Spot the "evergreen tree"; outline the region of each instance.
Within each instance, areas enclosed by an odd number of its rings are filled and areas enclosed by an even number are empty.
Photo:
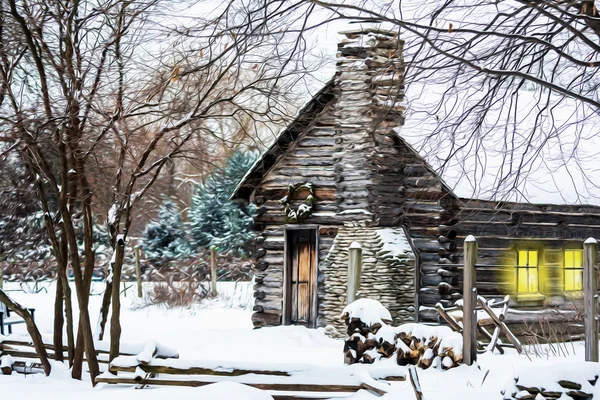
[[[191,255],[190,247],[184,231],[182,219],[180,211],[173,201],[166,198],[159,210],[157,220],[148,224],[143,236],[143,250],[148,258],[154,260],[169,260],[179,258],[185,258]]]
[[[256,158],[256,153],[236,151],[227,161],[224,169],[216,169],[202,184],[198,185],[196,192],[192,199],[192,206],[189,214],[190,226],[190,232],[196,246],[205,247],[215,246],[222,251],[230,252],[237,256],[247,255],[250,242],[254,236],[251,227],[255,213],[255,205],[247,206],[237,202],[230,202],[229,198]]]

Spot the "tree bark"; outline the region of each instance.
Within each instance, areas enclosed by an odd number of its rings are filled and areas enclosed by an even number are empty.
[[[63,313],[64,305],[63,293],[61,279],[60,274],[58,277],[56,287],[56,291],[54,309],[54,334],[53,338],[54,344],[55,361],[64,361],[63,350],[63,337],[64,317]]]
[[[123,239],[117,238],[115,245],[115,261],[113,269],[112,288],[112,293],[111,297],[112,303],[111,326],[110,333],[110,349],[109,360],[111,361],[119,356],[120,346],[121,327],[120,322],[120,286],[122,267],[124,252],[124,243]]]
[[[77,337],[74,349],[74,354],[72,370],[72,378],[75,379],[81,380],[82,376],[83,368],[83,362],[85,350],[85,345],[83,335],[83,331],[82,326],[80,321],[77,330]]]
[[[64,297],[66,321],[67,343],[67,349],[69,361],[69,367],[73,366],[75,350],[74,333],[73,308],[72,303],[72,294],[67,274],[67,263],[63,262],[61,266],[59,263],[58,269],[59,277],[60,277],[59,281],[62,286],[62,289]],[[68,253],[67,244],[65,239],[61,237],[60,244],[62,248],[61,252],[66,256]]]
[[[61,202],[61,216],[63,217],[68,244],[71,263],[75,280],[76,291],[79,303],[79,310],[80,318],[79,329],[82,333],[84,342],[85,352],[87,356],[87,362],[92,382],[95,387],[95,379],[99,374],[99,369],[96,352],[94,347],[93,334],[91,327],[88,307],[89,293],[89,286],[85,284],[84,277],[82,276],[81,265],[75,232],[73,226],[72,216],[69,210],[64,206],[64,202]],[[72,371],[72,377],[76,379],[81,379],[82,363],[75,362],[78,361],[77,355],[80,350],[76,347],[75,357]]]
[[[100,317],[99,330],[96,335],[97,339],[101,341],[104,338],[105,328],[108,317],[109,310],[111,302],[112,290],[112,281],[107,281],[105,291],[103,297],[101,309],[99,319]],[[111,268],[115,268],[112,265]]]
[[[40,333],[31,315],[28,310],[8,297],[4,291],[0,289],[0,302],[6,304],[9,309],[17,314],[25,320],[26,326],[34,345],[36,352],[39,357],[45,373],[47,377],[51,371],[51,366],[48,360],[48,356]]]

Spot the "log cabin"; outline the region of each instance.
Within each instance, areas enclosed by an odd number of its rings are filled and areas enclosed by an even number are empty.
[[[396,324],[413,321],[440,323],[434,305],[450,306],[461,297],[463,241],[469,235],[475,235],[479,244],[476,282],[479,294],[491,298],[511,295],[511,305],[516,312],[508,316],[510,324],[535,321],[541,309],[570,309],[569,300],[582,296],[582,245],[586,237],[600,237],[600,206],[538,204],[471,199],[458,197],[427,162],[397,131],[404,124],[405,102],[403,43],[395,33],[373,29],[344,32],[345,38],[338,46],[335,76],[311,99],[251,168],[235,190],[232,199],[256,204],[260,211],[255,220],[256,237],[253,324],[257,327],[299,323],[310,327],[329,327],[340,332],[344,329],[339,317],[347,301],[349,247],[357,242],[363,251],[359,296],[378,300],[389,309]]]

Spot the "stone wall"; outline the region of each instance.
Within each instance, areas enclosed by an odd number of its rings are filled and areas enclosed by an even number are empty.
[[[319,280],[318,287],[319,307],[318,326],[332,326],[339,333],[343,335],[344,323],[339,319],[343,309],[346,305],[347,297],[348,248],[353,241],[359,243],[362,248],[362,270],[360,292],[360,298],[367,298],[380,301],[390,312],[395,324],[415,321],[415,256],[409,246],[402,227],[382,229],[377,227],[369,227],[366,222],[347,222],[339,230],[328,256],[319,264]]]

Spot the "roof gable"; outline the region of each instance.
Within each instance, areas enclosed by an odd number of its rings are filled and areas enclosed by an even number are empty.
[[[260,156],[242,179],[231,196],[231,200],[240,199],[249,200],[251,193],[260,183],[267,174],[296,142],[317,115],[321,113],[329,103],[335,99],[335,93],[336,81],[334,76],[299,112],[297,116],[279,135],[271,146]]]

